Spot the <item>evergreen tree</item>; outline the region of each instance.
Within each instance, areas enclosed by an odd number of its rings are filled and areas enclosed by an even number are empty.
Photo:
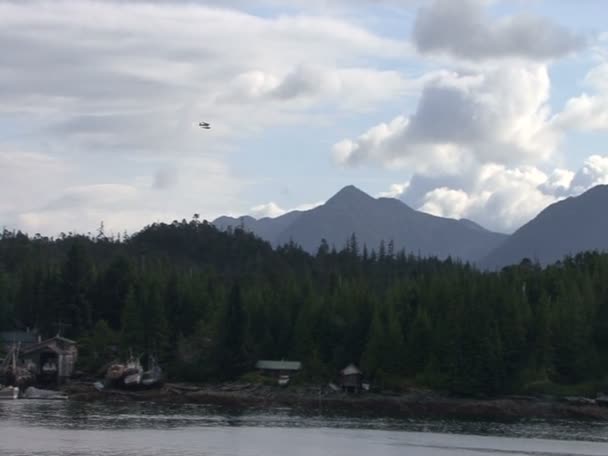
[[[243,306],[241,296],[240,284],[235,283],[232,287],[218,325],[218,332],[216,344],[216,361],[220,375],[230,378],[234,378],[246,369],[246,361],[243,348],[244,324]]]

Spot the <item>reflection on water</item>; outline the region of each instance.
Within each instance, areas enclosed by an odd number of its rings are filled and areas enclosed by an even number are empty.
[[[608,424],[595,422],[530,420],[506,423],[478,421],[400,419],[359,416],[341,416],[324,413],[306,413],[286,408],[236,410],[199,405],[167,405],[144,403],[123,403],[115,404],[20,400],[0,402],[0,455],[123,455],[270,455],[287,453],[291,456],[320,454],[343,455],[403,455],[433,455],[437,454],[482,455],[513,454],[536,455],[608,455]]]

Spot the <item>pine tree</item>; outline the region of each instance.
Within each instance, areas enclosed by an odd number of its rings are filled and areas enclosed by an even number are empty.
[[[145,347],[145,335],[144,331],[143,317],[134,288],[130,287],[127,293],[121,316],[121,344],[124,351],[130,350],[139,351],[143,351]]]
[[[230,291],[226,305],[218,325],[218,332],[216,344],[216,361],[219,375],[226,378],[234,378],[246,369],[246,361],[243,348],[244,326],[244,319],[240,285],[236,282]]]

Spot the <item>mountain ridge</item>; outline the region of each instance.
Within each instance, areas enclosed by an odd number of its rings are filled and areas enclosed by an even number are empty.
[[[322,239],[339,248],[345,245],[350,236],[354,233],[358,238],[360,245],[365,245],[369,248],[377,248],[381,241],[387,242],[392,241],[396,250],[404,249],[409,253],[446,258],[450,256],[465,261],[474,262],[485,256],[505,239],[506,235],[490,231],[472,221],[443,218],[417,211],[398,199],[382,197],[376,199],[352,185],[343,188],[321,205],[306,211],[292,211],[275,218],[264,218],[258,219],[248,216],[236,218],[223,216],[211,222],[220,229],[235,228],[240,226],[266,240],[276,247],[294,241],[309,253],[315,253]]]
[[[608,250],[608,213],[601,209],[608,207],[608,185],[598,185],[577,196],[569,197],[548,206],[535,217],[512,234],[500,245],[480,261],[480,266],[489,269],[495,269],[509,265],[518,263],[525,258],[537,261],[543,265],[561,260],[568,255],[574,255],[583,251]]]

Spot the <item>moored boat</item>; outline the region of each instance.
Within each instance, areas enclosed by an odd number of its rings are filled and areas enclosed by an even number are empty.
[[[13,386],[6,387],[0,386],[0,400],[11,400],[18,399],[19,395],[19,388],[17,387],[11,387]]]
[[[23,395],[23,399],[34,399],[57,400],[65,400],[69,398],[66,394],[56,391],[50,390],[46,390],[33,387],[28,387],[25,391]]]
[[[123,382],[125,386],[129,387],[139,385],[141,382],[143,372],[143,368],[138,358],[130,357],[125,367]]]
[[[154,387],[162,384],[163,378],[162,374],[162,370],[158,364],[156,360],[152,355],[147,355],[147,369],[143,372],[141,380],[141,384],[146,387]]]

